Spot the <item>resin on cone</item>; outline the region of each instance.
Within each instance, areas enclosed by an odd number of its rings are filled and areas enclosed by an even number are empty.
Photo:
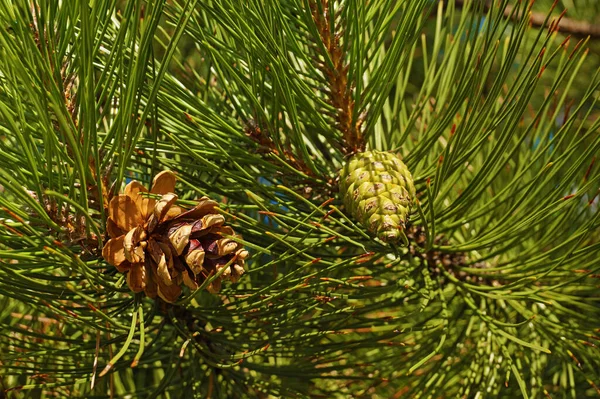
[[[390,243],[396,243],[404,236],[403,232],[416,194],[412,176],[407,167],[395,154],[373,150],[357,154],[350,158],[340,172],[339,188],[346,210],[369,231],[383,241]]]

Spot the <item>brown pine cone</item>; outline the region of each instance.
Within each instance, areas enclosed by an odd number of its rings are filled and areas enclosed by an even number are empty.
[[[167,302],[175,302],[182,292],[181,285],[185,284],[191,289],[197,289],[210,277],[221,272],[219,277],[206,286],[207,291],[214,293],[219,292],[223,278],[236,283],[244,272],[244,262],[249,253],[233,238],[242,239],[229,227],[224,225],[224,217],[216,211],[217,203],[203,196],[194,208],[187,210],[175,205],[178,197],[174,192],[176,177],[171,171],[164,171],[155,177],[150,194],[161,195],[159,200],[147,195],[148,190],[135,180],[126,185],[124,193],[113,198],[109,204],[106,230],[111,238],[103,247],[103,256],[105,260],[127,275],[127,284],[134,293],[143,291],[151,298],[158,296]]]

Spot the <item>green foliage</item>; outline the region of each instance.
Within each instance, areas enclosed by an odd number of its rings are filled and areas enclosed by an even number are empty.
[[[600,311],[598,282],[600,163],[595,160],[600,148],[597,62],[588,58],[587,43],[527,24],[528,2],[514,2],[514,18],[504,17],[505,0],[486,9],[477,2],[463,2],[463,7],[423,0],[328,1],[302,0],[108,1],[74,2],[41,0],[0,2],[0,383],[11,397],[298,397],[531,397],[576,398],[598,396]],[[218,295],[188,290],[173,307],[129,292],[124,276],[101,258],[105,234],[105,201],[132,178],[148,184],[162,168],[178,173],[177,191],[184,205],[205,194],[216,201],[252,256],[240,283],[225,286]],[[414,177],[419,202],[411,217],[408,248],[390,246],[373,238],[344,211],[335,180],[346,156],[364,148],[398,152]]]

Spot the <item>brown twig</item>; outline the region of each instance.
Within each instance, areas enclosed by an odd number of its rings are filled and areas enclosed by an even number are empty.
[[[314,172],[309,168],[301,158],[295,155],[290,146],[284,147],[282,151],[278,150],[276,145],[268,133],[265,128],[261,128],[254,119],[250,119],[246,123],[244,127],[245,134],[259,145],[258,153],[268,154],[271,153],[279,156],[283,155],[284,157],[293,167],[309,176],[314,176]]]
[[[274,155],[285,160],[290,165],[311,178],[319,178],[326,182],[324,185],[311,180],[288,175],[279,170],[276,175],[281,179],[283,183],[291,187],[305,198],[315,200],[331,197],[336,186],[334,183],[333,178],[317,174],[308,167],[301,157],[295,155],[291,146],[284,143],[280,151],[266,128],[259,126],[258,122],[254,119],[249,119],[243,123],[245,135],[258,144],[257,154],[267,155],[266,159],[271,163],[281,168],[281,160],[268,155]]]
[[[537,27],[547,27],[575,37],[581,37],[600,38],[600,25],[591,23],[587,21],[576,20],[564,16],[566,9],[558,18],[558,25],[555,18],[551,18],[546,21],[547,13],[537,12],[530,12],[529,19],[531,25]],[[514,12],[514,6],[509,4],[503,11],[504,17],[509,18],[514,21],[518,21],[522,18],[522,14]],[[468,0],[455,0],[456,6],[463,7]],[[484,5],[484,12],[489,11],[491,2],[487,0]],[[550,11],[554,9],[556,1]]]
[[[340,45],[340,40],[343,30],[340,24],[331,24],[330,13],[334,11],[329,9],[329,4],[327,0],[312,0],[310,4],[310,10],[325,51],[324,58],[331,60],[331,64],[327,62],[318,62],[318,66],[329,82],[328,94],[330,103],[336,110],[336,116],[337,128],[342,132],[344,140],[342,150],[347,154],[352,154],[364,150],[365,144],[361,133],[362,117],[354,121],[354,111],[355,101],[353,97],[353,83],[348,80],[348,66],[343,49]]]

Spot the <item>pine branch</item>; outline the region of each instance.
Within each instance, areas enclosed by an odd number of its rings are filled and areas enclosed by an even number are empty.
[[[193,8],[190,1],[85,2],[74,8],[67,1],[40,1],[36,28],[32,31],[31,3],[21,0],[0,8],[0,185],[0,386],[11,396],[118,397],[319,397],[402,396],[495,397],[594,396],[600,363],[596,345],[600,314],[597,282],[600,221],[597,196],[600,188],[599,137],[600,73],[592,73],[584,43],[559,42],[553,32],[529,28],[526,2],[514,3],[516,20],[505,18],[504,7],[489,8],[482,24],[480,13],[423,0],[399,2],[392,0],[312,2],[289,0],[214,0]],[[87,227],[101,240],[109,228],[100,215],[106,198],[88,193],[88,183],[102,176],[115,195],[123,189],[122,180],[136,179],[148,186],[158,169],[176,171],[180,206],[190,206],[204,194],[218,201],[220,212],[242,237],[236,237],[251,253],[247,271],[237,284],[227,285],[217,294],[185,288],[175,305],[132,293],[124,276],[76,234],[68,235],[69,215],[82,214]],[[354,148],[344,143],[347,136],[384,151],[398,151],[412,172],[421,209],[411,216],[410,246],[396,249],[373,238],[344,209],[339,198],[303,192],[328,183]],[[57,75],[67,58],[77,96],[66,104],[64,78]],[[360,127],[346,122],[360,118],[356,111],[367,115]],[[338,89],[341,111],[331,104]],[[89,172],[89,156],[99,173]],[[258,126],[242,126],[254,118]]]

